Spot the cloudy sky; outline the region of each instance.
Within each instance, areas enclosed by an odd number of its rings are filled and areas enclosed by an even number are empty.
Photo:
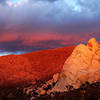
[[[48,49],[62,47],[71,45],[75,45],[79,43],[86,43],[90,37],[96,37],[99,42],[100,40],[100,0],[0,0],[0,55],[3,55],[12,53],[16,54],[34,51],[44,49]]]

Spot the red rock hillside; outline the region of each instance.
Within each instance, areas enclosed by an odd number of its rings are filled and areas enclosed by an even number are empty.
[[[10,87],[21,86],[28,83],[32,81],[39,80],[44,81],[42,80],[47,80],[51,78],[52,78],[53,74],[54,74],[61,71],[62,68],[65,61],[72,52],[74,48],[75,47],[63,47],[65,48],[60,48],[48,50],[43,50],[30,53],[19,55],[12,55],[4,56],[0,57],[0,87],[2,88],[6,87]]]

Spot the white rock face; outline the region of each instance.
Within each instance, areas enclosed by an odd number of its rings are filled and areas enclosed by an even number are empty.
[[[73,86],[74,90],[75,89],[79,88],[81,84],[86,82],[87,81],[91,83],[97,81],[99,81],[100,79],[100,45],[96,42],[95,38],[93,38],[89,40],[88,45],[85,45],[81,44],[76,47],[69,58],[66,60],[59,78],[54,88],[53,87],[53,91],[58,92],[63,92],[68,91],[68,86]]]

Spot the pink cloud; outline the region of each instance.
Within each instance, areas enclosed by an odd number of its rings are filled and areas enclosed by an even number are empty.
[[[8,33],[6,34],[1,34],[0,37],[0,42],[5,42],[14,41],[18,38],[18,34],[12,33]]]
[[[3,44],[1,43],[6,42],[6,45],[8,41],[9,42],[13,43],[13,41],[22,40],[19,42],[15,42],[14,46],[15,45],[20,46],[18,47],[17,48],[21,49],[19,48],[23,47],[24,49],[24,46],[26,51],[27,47],[29,47],[34,48],[34,47],[38,49],[39,47],[39,49],[42,48],[40,49],[45,48],[55,48],[65,46],[71,45],[69,46],[74,45],[81,43],[84,43],[91,37],[89,33],[83,34],[75,34],[69,33],[63,34],[55,33],[51,32],[53,33],[47,32],[49,33],[44,33],[40,32],[42,33],[30,34],[24,34],[26,33],[22,34],[16,33],[11,32],[11,33],[2,34],[1,36],[0,43]],[[15,48],[16,50],[16,46]]]
[[[22,36],[23,43],[22,41],[22,45],[34,45],[44,41],[52,41],[50,40],[54,41],[53,40],[59,41],[59,40],[63,41],[60,43],[63,45],[74,44],[74,42],[78,43],[79,41],[83,42],[87,41],[88,37],[87,34],[83,36],[82,34],[78,35],[80,34],[76,35],[78,34],[66,34],[62,35],[64,34],[60,34],[54,33],[55,34],[51,33],[49,33],[43,34],[45,33],[41,34],[43,33],[39,33],[34,35],[31,34],[27,36],[27,35],[23,37]]]

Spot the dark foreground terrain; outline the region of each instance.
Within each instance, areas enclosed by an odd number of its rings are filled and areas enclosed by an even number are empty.
[[[50,95],[48,95],[46,94],[39,97],[34,98],[33,96],[32,98],[33,94],[32,96],[31,93],[28,95],[27,95],[23,93],[23,89],[11,89],[2,91],[2,94],[0,90],[0,100],[100,100],[100,82],[98,82],[90,84],[87,82],[84,84],[82,84],[82,85],[79,89],[70,91],[65,93],[53,93]],[[31,96],[31,99],[28,98],[30,98]]]

